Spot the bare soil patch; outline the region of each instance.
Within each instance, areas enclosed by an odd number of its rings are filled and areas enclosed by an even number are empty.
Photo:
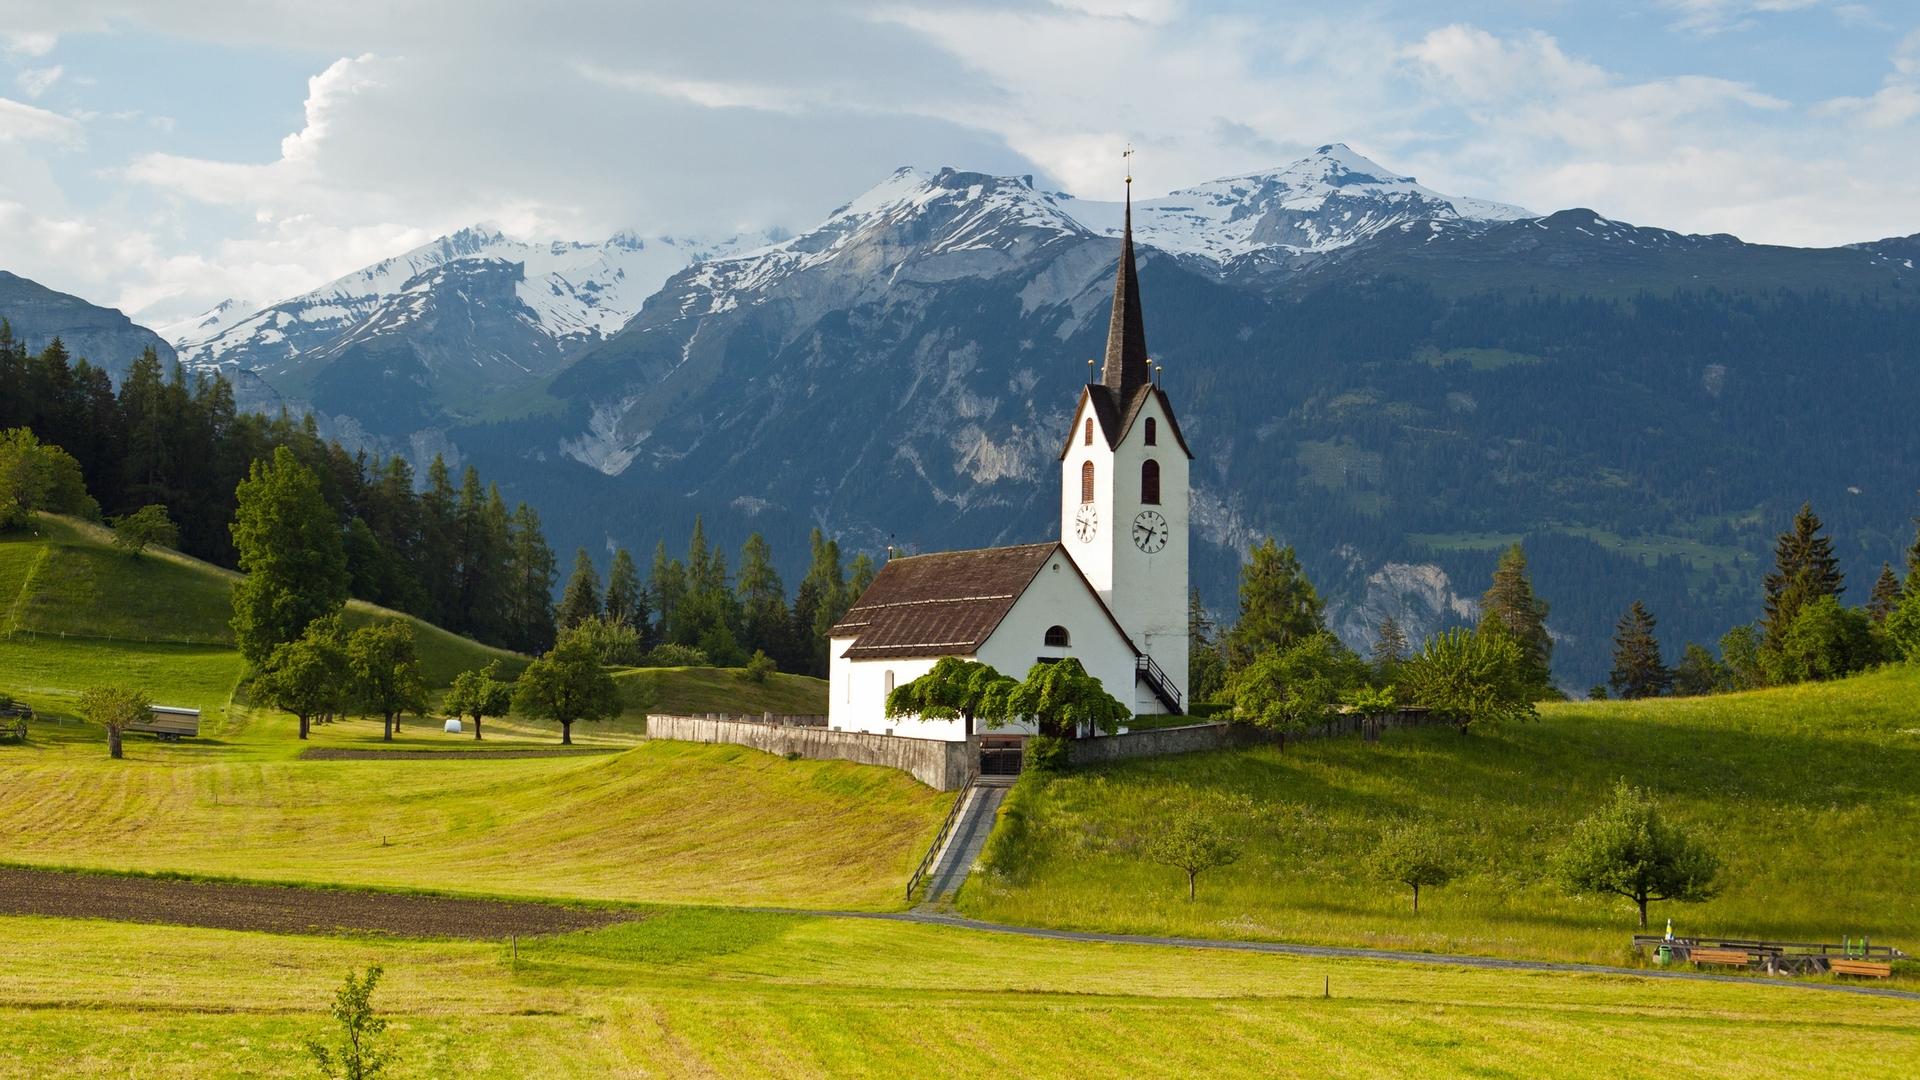
[[[0,867],[0,914],[91,918],[297,934],[383,933],[401,936],[487,939],[560,933],[595,928],[645,918],[644,912],[533,903],[140,877],[37,869]]]

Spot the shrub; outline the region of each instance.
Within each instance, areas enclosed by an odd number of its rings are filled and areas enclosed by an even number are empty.
[[[642,657],[640,666],[651,667],[692,667],[709,666],[711,662],[708,654],[697,648],[675,643],[663,643],[653,648]]]
[[[1783,634],[1778,649],[1765,652],[1770,677],[1776,682],[1789,683],[1837,679],[1864,669],[1880,659],[1872,621],[1865,611],[1842,606],[1833,596],[1823,596],[1805,603]]]
[[[1027,737],[1024,743],[1023,768],[1040,772],[1059,772],[1068,765],[1067,740],[1060,737],[1036,734]]]
[[[637,666],[645,659],[645,651],[640,633],[637,629],[616,617],[607,615],[595,615],[581,618],[569,632],[581,636],[602,664],[617,666]]]
[[[1898,658],[1913,662],[1920,662],[1920,588],[1909,588],[1903,600],[1889,615],[1884,625],[1885,634],[1890,648]]]
[[[319,1039],[308,1039],[307,1047],[322,1075],[343,1080],[370,1080],[380,1074],[391,1061],[389,1053],[377,1044],[378,1037],[386,1030],[387,1021],[375,1014],[371,1001],[371,995],[382,973],[380,965],[373,965],[360,977],[350,971],[342,987],[336,992],[330,1013],[341,1028],[337,1040],[332,1046]]]
[[[753,656],[745,665],[744,674],[749,681],[758,684],[765,684],[778,669],[777,663],[762,650],[756,649]]]

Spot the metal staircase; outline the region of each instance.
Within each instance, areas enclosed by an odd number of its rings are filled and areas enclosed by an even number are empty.
[[[1180,714],[1184,712],[1180,692],[1171,682],[1164,672],[1149,655],[1142,654],[1136,660],[1136,681],[1144,681],[1171,713]]]

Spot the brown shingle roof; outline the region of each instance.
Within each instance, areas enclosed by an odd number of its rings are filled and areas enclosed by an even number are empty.
[[[853,658],[900,656],[968,655],[979,649],[1060,545],[1056,542],[903,557],[890,559],[842,620],[831,630],[831,636],[857,638],[844,655]]]
[[[1116,448],[1132,428],[1145,404],[1151,398],[1158,398],[1176,444],[1189,459],[1193,457],[1173,412],[1170,401],[1158,385],[1151,384],[1137,388],[1126,401],[1119,400],[1109,388],[1098,382],[1084,388],[1082,400],[1090,402],[1099,427],[1111,450]],[[1075,444],[1079,431],[1077,427],[1068,432],[1057,459],[1064,460]],[[1080,411],[1076,405],[1075,417]]]

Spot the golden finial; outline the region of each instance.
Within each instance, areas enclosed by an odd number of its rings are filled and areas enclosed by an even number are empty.
[[[1125,166],[1125,183],[1130,187],[1132,178],[1131,173],[1131,158],[1134,153],[1129,140],[1123,152],[1123,162]]]

